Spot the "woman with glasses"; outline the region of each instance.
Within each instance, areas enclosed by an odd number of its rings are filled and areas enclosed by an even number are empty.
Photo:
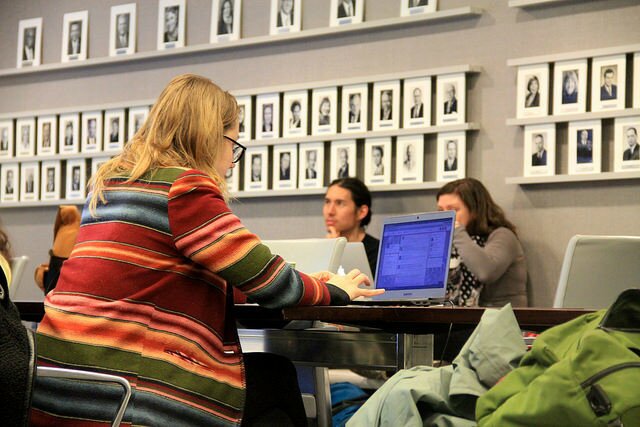
[[[294,367],[287,359],[271,354],[241,354],[233,309],[234,290],[244,294],[249,300],[271,308],[299,305],[343,304],[358,296],[374,294],[357,286],[368,281],[357,269],[342,277],[324,273],[309,275],[298,272],[262,244],[257,236],[246,229],[228,207],[224,175],[241,158],[245,148],[238,143],[238,107],[234,98],[207,79],[192,74],[175,77],[160,95],[144,124],[120,154],[101,166],[91,181],[91,190],[74,250],[63,266],[56,289],[47,295],[45,305],[46,314],[38,330],[38,363],[51,366],[68,366],[123,376],[131,382],[134,392],[123,421],[136,425],[307,425]],[[31,420],[35,426],[107,420],[113,396],[110,387],[80,383],[72,380],[39,379]]]

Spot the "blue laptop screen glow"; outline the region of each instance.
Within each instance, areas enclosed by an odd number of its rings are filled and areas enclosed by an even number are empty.
[[[385,224],[381,241],[380,253],[376,276],[376,288],[383,288],[389,291],[411,289],[415,289],[417,285],[421,285],[425,288],[443,288],[447,276],[449,265],[448,261],[451,233],[453,222],[449,219],[435,219],[437,220],[408,222],[393,224]]]

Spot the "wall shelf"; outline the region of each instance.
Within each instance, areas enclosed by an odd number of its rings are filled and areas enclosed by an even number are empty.
[[[545,63],[562,61],[578,59],[595,57],[636,52],[640,51],[640,44],[632,44],[630,45],[593,49],[555,54],[537,56],[507,60],[507,65],[511,67],[526,65]]]
[[[579,0],[509,0],[508,7],[515,8],[524,8],[541,6],[554,5],[562,3],[572,2],[576,2]]]
[[[606,181],[611,181],[635,179],[640,179],[640,171],[632,171],[630,172],[607,172],[588,174],[566,175],[541,176],[527,177],[512,177],[506,178],[505,182],[508,184],[529,185],[559,183],[574,183],[583,182]]]
[[[88,153],[63,153],[43,155],[28,156],[22,157],[0,158],[0,164],[29,162],[40,161],[79,159],[86,158],[84,159],[99,157],[111,157],[120,153],[118,152],[92,152]]]
[[[0,70],[0,78],[5,77],[39,73],[53,72],[61,70],[86,68],[125,63],[142,62],[155,59],[166,58],[249,47],[259,47],[266,44],[274,44],[292,41],[302,41],[346,34],[351,34],[382,29],[390,29],[398,27],[416,26],[424,23],[437,22],[475,17],[480,15],[485,11],[476,7],[467,6],[407,17],[397,17],[366,22],[339,27],[325,27],[278,35],[266,35],[213,44],[209,43],[183,47],[172,50],[164,50],[140,52],[125,56],[92,58],[77,62],[46,64],[30,68],[15,68]]]
[[[509,126],[517,126],[552,123],[577,121],[586,120],[603,119],[627,117],[639,115],[640,117],[640,108],[632,108],[630,109],[605,111],[599,112],[591,112],[576,114],[553,115],[541,117],[523,118],[511,118],[506,120],[506,124]]]

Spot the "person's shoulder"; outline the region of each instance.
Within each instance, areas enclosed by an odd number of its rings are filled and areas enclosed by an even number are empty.
[[[516,235],[513,231],[506,227],[498,227],[489,234],[488,240],[494,240],[499,239],[497,240],[512,241],[519,241]]]
[[[376,238],[367,233],[365,233],[365,236],[362,242],[366,244],[364,245],[370,244],[375,245],[379,245],[380,241]]]

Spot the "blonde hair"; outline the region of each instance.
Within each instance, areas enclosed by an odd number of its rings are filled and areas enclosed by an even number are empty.
[[[214,166],[221,152],[224,132],[237,123],[239,111],[235,98],[205,77],[189,74],[174,77],[160,95],[151,110],[147,119],[135,135],[128,142],[121,153],[101,166],[89,182],[92,193],[89,208],[94,217],[98,203],[106,203],[104,192],[107,180],[119,176],[128,176],[127,182],[134,182],[146,173],[162,167],[183,167],[197,169],[209,175],[219,187],[226,200],[228,196],[224,171],[217,171]]]

